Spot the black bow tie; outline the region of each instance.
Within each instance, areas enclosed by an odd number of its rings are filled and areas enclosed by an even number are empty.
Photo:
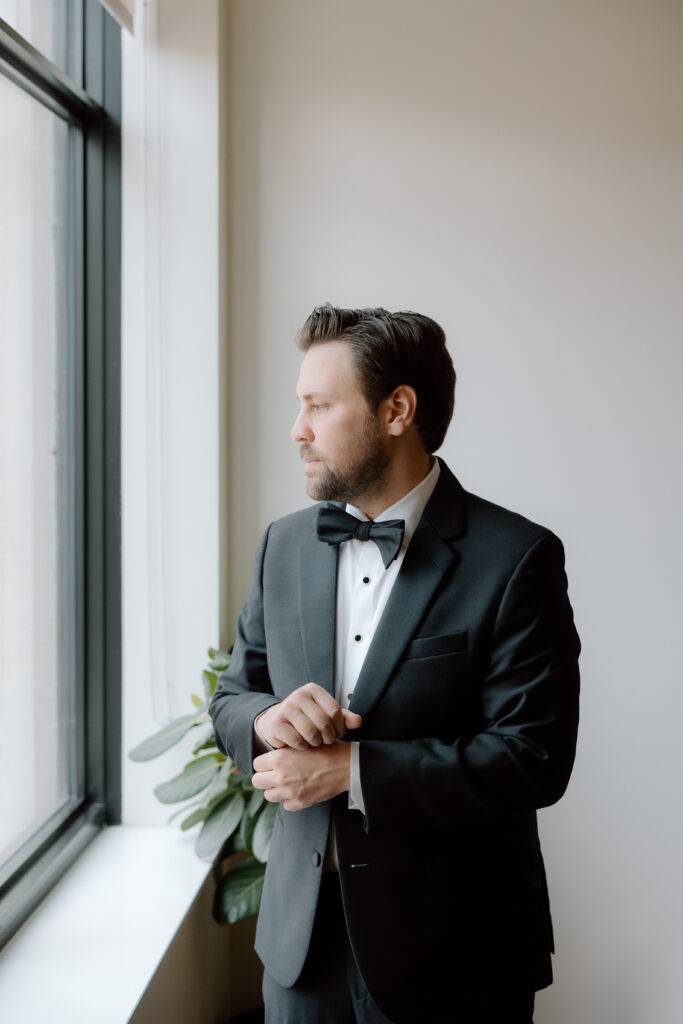
[[[333,546],[353,538],[362,541],[372,540],[377,544],[386,569],[397,556],[402,544],[405,524],[405,520],[390,520],[377,522],[360,520],[335,505],[327,504],[319,508],[316,527],[318,538]]]

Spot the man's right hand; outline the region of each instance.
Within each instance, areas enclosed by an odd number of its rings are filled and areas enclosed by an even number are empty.
[[[332,744],[348,730],[358,728],[362,723],[361,716],[341,707],[327,691],[317,684],[310,682],[293,691],[280,703],[273,705],[260,715],[255,724],[258,735],[274,748],[288,747],[300,750]]]

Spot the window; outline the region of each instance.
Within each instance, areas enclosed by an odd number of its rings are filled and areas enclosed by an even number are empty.
[[[119,503],[120,165],[120,30],[95,0],[0,0],[0,515],[0,945],[8,939],[102,824],[120,819],[120,538]]]

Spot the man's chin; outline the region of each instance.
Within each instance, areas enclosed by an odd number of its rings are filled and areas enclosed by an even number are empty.
[[[315,501],[341,501],[346,500],[339,493],[339,487],[334,485],[336,483],[323,473],[320,477],[311,475],[307,476],[306,491],[309,497]]]
[[[313,501],[332,500],[328,498],[325,490],[318,481],[309,478],[306,485],[306,490],[307,494]]]
[[[318,495],[320,488],[319,482],[311,472],[310,473],[307,468],[306,473],[306,492],[308,496],[314,500],[319,500]]]

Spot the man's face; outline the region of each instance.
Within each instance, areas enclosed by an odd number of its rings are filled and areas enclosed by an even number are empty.
[[[390,459],[377,415],[370,409],[364,396],[346,342],[332,341],[314,345],[306,354],[302,363],[297,390],[300,410],[291,432],[292,439],[299,444],[307,478],[307,492],[314,500],[347,501],[357,505],[359,500],[380,493],[385,481]]]

